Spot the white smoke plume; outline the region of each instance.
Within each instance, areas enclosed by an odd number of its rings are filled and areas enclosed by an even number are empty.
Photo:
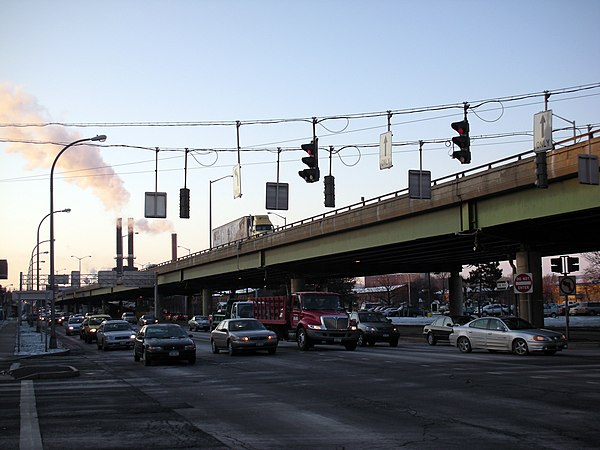
[[[52,122],[47,110],[38,103],[36,99],[21,88],[0,82],[0,125],[0,140],[8,141],[6,148],[8,152],[20,154],[27,160],[27,170],[48,169],[48,174],[55,157],[65,145],[82,138],[79,134],[68,130],[62,126],[50,125],[43,127],[18,127],[13,125]],[[55,169],[55,178],[61,174],[65,181],[75,184],[82,188],[91,190],[101,201],[107,209],[118,210],[129,201],[130,194],[124,187],[123,180],[103,160],[98,147],[83,145],[69,148],[60,158]],[[46,142],[61,143],[60,145],[46,144],[38,144],[34,142]]]
[[[146,233],[156,234],[164,232],[170,232],[174,230],[172,222],[165,220],[148,221],[145,217],[144,219],[139,219],[135,221],[135,229]]]

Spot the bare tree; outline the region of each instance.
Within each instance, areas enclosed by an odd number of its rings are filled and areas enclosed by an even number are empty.
[[[587,261],[589,265],[584,273],[585,278],[590,281],[600,281],[600,251],[582,253],[583,258]]]

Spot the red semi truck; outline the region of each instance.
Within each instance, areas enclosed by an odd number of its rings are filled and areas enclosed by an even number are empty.
[[[344,308],[339,294],[327,292],[297,292],[288,297],[284,296],[252,298],[244,301],[230,300],[224,318],[253,317],[259,320],[268,328],[276,332],[280,338],[296,341],[300,350],[307,350],[316,344],[337,344],[342,345],[348,350],[356,350],[358,338],[358,330],[356,324],[351,321],[349,315]]]

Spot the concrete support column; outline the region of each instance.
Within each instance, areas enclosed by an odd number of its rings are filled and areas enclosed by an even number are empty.
[[[194,308],[194,297],[186,294],[185,299],[185,309],[184,313],[187,314],[190,320],[192,316],[196,314],[196,312]]]
[[[543,285],[542,262],[541,257],[539,252],[531,251],[521,251],[516,253],[516,260],[517,274],[524,273],[531,273],[533,280],[533,293],[529,294],[519,294],[519,317],[527,320],[537,327],[543,327],[544,323],[543,308]]]
[[[450,315],[463,315],[463,285],[459,270],[450,272],[449,285],[449,301]]]
[[[157,319],[162,322],[164,319],[162,312],[163,308],[161,295],[159,294],[158,285],[156,282],[154,289],[154,314]]]
[[[212,291],[208,289],[203,289],[202,292],[202,314],[205,315],[209,315],[212,311]]]
[[[291,281],[291,293],[300,292],[304,289],[305,280],[302,278],[292,278]]]

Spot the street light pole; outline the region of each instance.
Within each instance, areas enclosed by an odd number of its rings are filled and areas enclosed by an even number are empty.
[[[267,214],[271,215],[275,215],[279,217],[284,220],[284,228],[287,224],[287,218],[277,213],[273,212],[267,212]]]
[[[233,177],[233,175],[227,175],[214,180],[209,180],[209,249],[212,249],[212,184],[216,182],[226,178]]]
[[[191,250],[188,248],[184,246],[179,245],[176,247],[184,249],[188,251],[188,257],[191,253]]]
[[[87,255],[82,257],[78,257],[78,256],[71,255],[72,258],[74,258],[78,259],[79,265],[79,272],[81,277],[81,261],[86,258],[90,258],[92,257],[91,255]]]
[[[49,345],[49,349],[56,349],[57,345],[55,319],[55,298],[56,296],[55,285],[54,262],[55,264],[54,243],[54,188],[53,177],[56,164],[60,156],[70,147],[77,144],[88,141],[96,141],[103,142],[107,139],[105,135],[99,135],[94,137],[81,139],[72,142],[64,147],[56,156],[51,167],[50,180],[50,234],[50,269],[51,303],[51,314],[50,318],[51,322],[51,333]]]
[[[44,220],[52,214],[53,213],[49,213],[41,220],[38,226],[37,233],[37,241],[36,239],[37,244],[36,247],[39,247],[40,243],[40,229],[42,224]],[[37,265],[36,284],[36,290],[39,290],[39,257],[38,255],[37,261]],[[62,210],[56,211],[54,211],[54,213],[61,212],[71,213],[71,208],[67,208]],[[48,241],[43,241],[46,242]]]

